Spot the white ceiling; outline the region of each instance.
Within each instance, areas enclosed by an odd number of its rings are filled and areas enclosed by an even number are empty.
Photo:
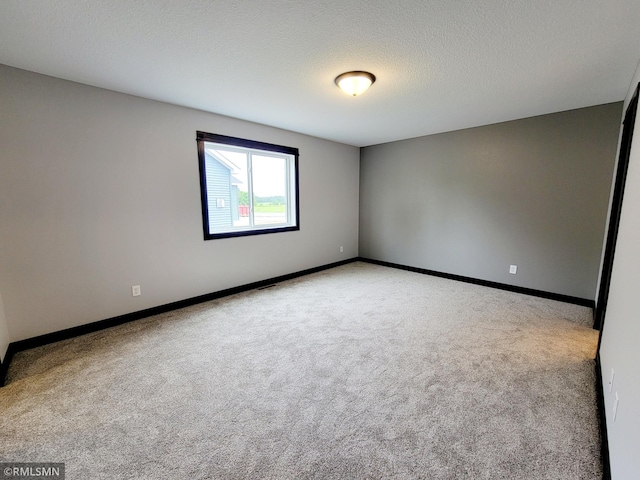
[[[104,88],[253,121],[358,146],[368,145],[623,100],[640,57],[640,1],[634,0],[148,0],[0,0],[0,63]],[[355,69],[373,72],[378,80],[366,94],[355,98],[345,95],[332,83],[338,74]]]

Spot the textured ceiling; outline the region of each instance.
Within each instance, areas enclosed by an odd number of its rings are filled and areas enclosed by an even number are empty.
[[[395,0],[252,0],[114,0],[89,2],[85,0],[1,0],[0,5],[0,63],[95,86],[262,123],[353,145],[362,146],[622,100],[626,93],[640,57],[640,0]],[[339,91],[332,81],[341,72],[358,69],[373,72],[378,80],[363,96],[352,98]]]

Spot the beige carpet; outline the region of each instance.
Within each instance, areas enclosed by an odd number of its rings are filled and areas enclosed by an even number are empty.
[[[67,479],[364,479],[383,478],[406,479],[596,479],[601,477],[593,363],[598,334],[590,328],[591,310],[581,307],[358,262],[279,284],[265,290],[248,292],[24,352],[13,358],[6,387],[0,390],[0,458],[4,461],[66,462]]]

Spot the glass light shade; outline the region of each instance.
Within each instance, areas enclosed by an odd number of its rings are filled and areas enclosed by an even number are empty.
[[[375,76],[369,72],[357,71],[343,73],[335,79],[336,85],[348,95],[355,96],[362,94],[375,82]]]

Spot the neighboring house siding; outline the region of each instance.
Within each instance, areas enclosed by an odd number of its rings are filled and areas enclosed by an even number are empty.
[[[232,220],[231,183],[231,171],[208,154],[205,154],[208,192],[208,203],[209,223],[212,233],[219,228],[227,229],[233,225]],[[219,200],[224,201],[224,206],[219,206]]]
[[[231,188],[231,212],[233,220],[235,221],[239,220],[238,197],[238,188],[236,185],[232,185]]]

